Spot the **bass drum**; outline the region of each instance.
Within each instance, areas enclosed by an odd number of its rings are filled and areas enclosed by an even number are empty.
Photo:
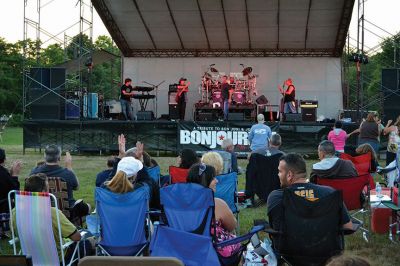
[[[245,102],[245,92],[241,91],[235,91],[234,93],[233,91],[232,97],[232,101],[237,104],[244,104]]]
[[[222,97],[222,93],[221,90],[213,90],[212,95],[212,102],[215,103],[220,103],[222,106],[223,101]]]

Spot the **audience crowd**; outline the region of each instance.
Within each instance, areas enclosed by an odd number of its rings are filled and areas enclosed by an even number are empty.
[[[265,217],[273,230],[280,232],[284,230],[284,190],[290,191],[312,203],[330,196],[335,190],[329,187],[316,184],[317,177],[323,179],[344,179],[359,176],[356,168],[352,161],[339,158],[346,151],[345,145],[350,135],[359,133],[358,145],[353,155],[371,154],[371,172],[375,172],[378,166],[377,154],[379,150],[379,137],[382,133],[389,136],[387,151],[387,164],[394,160],[400,141],[399,133],[400,117],[393,124],[390,120],[383,128],[376,114],[370,113],[358,129],[348,134],[343,129],[343,122],[337,121],[325,140],[319,143],[317,150],[319,162],[313,164],[310,175],[307,175],[306,163],[302,156],[296,153],[285,154],[281,149],[282,139],[280,135],[274,132],[266,125],[263,115],[257,115],[257,124],[251,127],[249,135],[250,147],[249,163],[246,172],[246,195],[251,198],[253,204],[255,195],[266,205],[267,212]],[[160,210],[160,188],[171,184],[171,176],[160,174],[158,163],[144,149],[144,145],[139,142],[133,147],[127,150],[125,136],[121,134],[118,138],[119,155],[115,157],[107,158],[106,169],[98,173],[93,183],[93,187],[107,190],[115,194],[134,193],[136,189],[146,186],[149,190],[149,208]],[[21,188],[18,178],[21,168],[21,161],[14,161],[8,170],[5,165],[7,153],[0,148],[0,213],[9,213],[7,198],[9,191],[21,189],[32,192],[49,192],[48,178],[56,177],[66,182],[69,208],[72,210],[77,209],[73,214],[83,218],[91,212],[91,207],[81,200],[75,200],[74,193],[80,186],[79,179],[73,171],[71,155],[67,152],[64,158],[64,166],[61,162],[61,149],[55,145],[48,145],[44,152],[44,161],[31,170],[30,175],[25,181],[25,187]],[[195,151],[188,149],[180,150],[175,167],[185,169],[186,183],[196,183],[215,192],[218,188],[217,176],[232,172],[238,173],[239,169],[234,144],[231,139],[224,139],[221,145],[221,150],[215,150],[205,153],[199,159]],[[212,233],[219,242],[236,237],[235,233],[238,223],[232,211],[223,199],[215,198],[215,212]],[[82,240],[72,217],[67,217],[59,210],[52,207],[53,228],[58,224],[54,221],[55,212],[59,212],[62,237],[75,241]],[[343,202],[340,215],[341,227],[352,230],[354,225]],[[269,191],[261,197],[255,188],[261,184],[267,187],[269,183],[258,183],[258,179],[277,180]],[[327,265],[357,265],[355,264],[344,264],[340,261],[359,261],[359,265],[369,265],[359,258],[335,257]],[[218,248],[217,253],[223,256],[228,256],[240,249],[240,243]],[[274,248],[280,239],[271,235]],[[267,162],[272,156],[278,159]],[[156,176],[152,170],[158,168]],[[265,167],[274,171],[264,171]],[[55,232],[55,240],[60,238]],[[260,176],[256,176],[257,170]]]

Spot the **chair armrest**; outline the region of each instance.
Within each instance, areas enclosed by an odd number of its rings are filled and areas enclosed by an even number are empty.
[[[246,234],[235,238],[220,242],[215,245],[217,248],[221,248],[227,246],[250,240],[251,237],[255,234],[265,229],[264,225],[258,225],[256,226],[255,226]]]

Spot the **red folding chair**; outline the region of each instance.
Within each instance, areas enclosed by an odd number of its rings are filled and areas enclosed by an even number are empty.
[[[180,168],[175,166],[170,166],[169,169],[170,178],[170,182],[171,184],[180,183],[186,183],[189,170],[189,169]]]
[[[333,179],[317,178],[317,184],[322,185],[329,186],[337,190],[341,190],[343,194],[343,200],[349,212],[350,211],[356,211],[351,214],[351,218],[362,224],[361,230],[362,230],[364,239],[368,242],[369,229],[365,228],[366,222],[367,220],[366,213],[369,212],[370,178],[370,173],[366,174],[355,177],[343,179]],[[362,213],[362,220],[355,217],[355,216]]]
[[[340,158],[344,160],[350,160],[354,165],[357,171],[360,176],[362,175],[369,174],[370,176],[369,180],[370,184],[370,188],[373,189],[375,188],[375,184],[372,176],[370,175],[371,171],[371,164],[372,156],[370,152],[368,152],[368,153],[356,156],[352,156],[343,152],[340,156]]]

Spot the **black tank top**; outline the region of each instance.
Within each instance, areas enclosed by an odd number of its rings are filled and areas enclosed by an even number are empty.
[[[287,89],[285,90],[287,91],[291,88],[289,87],[293,87],[293,92],[292,90],[291,94],[285,94],[285,98],[284,102],[290,102],[295,101],[295,89],[294,85],[289,85]]]

